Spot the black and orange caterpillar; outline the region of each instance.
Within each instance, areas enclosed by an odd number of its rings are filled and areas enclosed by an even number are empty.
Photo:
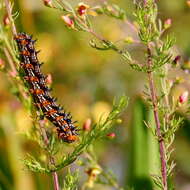
[[[39,51],[36,51],[34,46],[35,42],[35,40],[33,40],[31,36],[25,33],[19,33],[14,38],[17,43],[18,49],[20,53],[20,61],[21,61],[20,65],[24,70],[24,79],[28,82],[29,86],[29,90],[37,107],[37,109],[41,109],[45,117],[55,125],[58,133],[58,137],[64,141],[69,143],[74,142],[77,138],[77,130],[75,125],[73,124],[76,122],[72,122],[70,114],[66,113],[61,106],[56,104],[56,98],[52,97],[50,93],[50,89],[48,87],[46,83],[46,76],[42,73],[40,68],[41,64],[38,59],[37,55]]]

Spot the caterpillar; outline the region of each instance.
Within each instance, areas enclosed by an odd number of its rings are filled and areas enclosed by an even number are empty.
[[[45,117],[51,122],[55,125],[58,135],[58,137],[64,141],[65,142],[70,143],[74,142],[77,138],[78,133],[77,132],[76,126],[74,124],[75,122],[71,121],[72,117],[70,113],[66,113],[61,106],[56,103],[57,99],[51,96],[50,92],[50,88],[47,86],[46,81],[46,76],[42,73],[41,68],[40,68],[42,64],[40,63],[39,62],[37,54],[39,53],[39,52],[35,50],[34,43],[35,45],[36,40],[33,40],[31,36],[25,33],[18,33],[14,38],[17,44],[19,53],[20,63],[21,68],[23,68],[24,72],[24,80],[28,83],[29,89],[29,91],[31,94],[37,109],[41,109],[42,112]]]

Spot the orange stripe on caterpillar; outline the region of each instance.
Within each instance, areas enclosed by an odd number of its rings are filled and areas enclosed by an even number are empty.
[[[34,70],[34,66],[32,64],[28,63],[20,63],[21,67],[25,69],[30,69]]]
[[[51,102],[46,100],[42,102],[41,101],[41,106],[44,106],[51,105]]]
[[[68,123],[64,120],[62,120],[61,123],[63,125],[67,125]],[[65,128],[65,132],[67,130],[66,126]]]
[[[66,139],[66,141],[71,143],[72,142],[76,141],[77,140],[77,136],[75,135],[70,135],[72,134],[68,135],[65,135],[65,133],[61,132],[58,131],[58,136],[60,139],[64,139],[62,138]]]
[[[53,109],[50,110],[44,113],[46,114],[44,115],[51,116],[51,114],[57,113],[57,110]]]
[[[20,42],[20,40],[26,40],[26,36],[24,34],[20,34],[14,37],[15,40]]]
[[[61,116],[58,116],[54,119],[57,121],[59,121],[63,119],[65,117]]]
[[[36,95],[40,95],[44,94],[44,91],[41,89],[30,89],[30,91],[31,93]]]
[[[26,50],[24,50],[20,52],[20,54],[26,56],[30,56],[30,52]]]
[[[34,76],[24,76],[24,79],[31,82],[39,82],[39,81],[38,77]]]
[[[21,39],[20,42],[20,44],[25,45],[29,44],[28,40],[25,39]]]

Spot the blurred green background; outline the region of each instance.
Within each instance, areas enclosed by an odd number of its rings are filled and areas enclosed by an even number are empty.
[[[133,71],[115,52],[109,51],[98,51],[90,47],[89,40],[93,38],[90,34],[68,30],[60,18],[61,14],[58,11],[45,7],[41,1],[37,0],[14,0],[14,10],[19,11],[19,15],[16,20],[17,30],[26,32],[33,35],[38,39],[37,46],[41,51],[40,56],[40,60],[44,62],[43,69],[44,73],[51,73],[53,78],[53,93],[58,99],[72,114],[81,126],[87,118],[92,118],[93,121],[97,121],[100,115],[110,111],[113,99],[124,94],[130,97],[130,102],[126,112],[122,114],[123,123],[115,127],[116,138],[111,141],[101,142],[97,144],[97,152],[100,162],[103,166],[112,170],[118,178],[120,184],[126,187],[131,185],[140,190],[146,189],[147,190],[152,189],[152,185],[148,176],[155,172],[159,166],[159,162],[157,158],[157,144],[153,143],[150,133],[144,125],[142,120],[147,120],[153,123],[152,114],[147,108],[143,101],[139,98],[144,88],[146,78],[143,74]],[[14,90],[4,73],[0,73],[0,98],[1,102],[0,113],[0,189],[5,190],[25,190],[23,189],[33,190],[52,189],[52,185],[51,176],[36,174],[27,171],[20,160],[21,160],[28,151],[32,151],[35,147],[32,143],[25,138],[23,134],[29,130],[32,124],[31,118],[21,104],[10,92]],[[175,35],[177,39],[175,51],[183,56],[183,61],[187,62],[190,55],[190,27],[189,23],[190,15],[190,9],[185,0],[159,0],[159,17],[163,20],[170,18],[172,19],[172,27],[168,30]],[[177,166],[175,170],[174,182],[178,190],[190,190],[190,167],[189,163],[190,153],[190,121],[187,119],[182,128],[178,131],[175,143],[175,151],[172,157],[177,161]],[[119,21],[103,16],[92,18],[92,23],[96,31],[106,38],[119,44],[119,41],[129,36],[136,38],[136,36],[127,25]],[[129,19],[133,19],[132,12],[134,7],[131,0],[116,0],[109,3],[116,3],[126,10]],[[131,50],[137,57],[143,55],[142,48],[132,44]],[[95,5],[103,1],[88,0],[84,2],[90,5]],[[177,72],[170,77],[184,77],[183,74]],[[183,83],[179,89],[189,88],[187,83]],[[81,1],[73,0],[72,3],[75,7]],[[100,189],[110,189],[107,187],[97,187]],[[63,182],[63,175],[59,180]],[[187,81],[190,77],[186,75]],[[83,171],[84,176],[87,174]]]

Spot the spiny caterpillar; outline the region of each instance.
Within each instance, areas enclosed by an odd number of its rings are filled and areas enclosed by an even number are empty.
[[[69,143],[74,142],[77,138],[77,131],[76,126],[73,125],[76,122],[72,122],[71,118],[70,113],[66,113],[65,111],[60,112],[63,109],[60,105],[56,104],[56,98],[52,97],[49,92],[50,92],[50,90],[47,85],[46,82],[46,77],[42,72],[40,68],[41,64],[38,60],[37,56],[38,52],[36,51],[34,45],[35,41],[34,39],[33,41],[31,36],[24,33],[19,33],[14,38],[17,43],[18,49],[20,53],[20,62],[21,60],[20,66],[23,68],[24,72],[24,79],[28,82],[30,90],[28,91],[30,92],[37,107],[37,109],[41,109],[45,117],[55,125],[58,133],[58,137],[64,141]]]

